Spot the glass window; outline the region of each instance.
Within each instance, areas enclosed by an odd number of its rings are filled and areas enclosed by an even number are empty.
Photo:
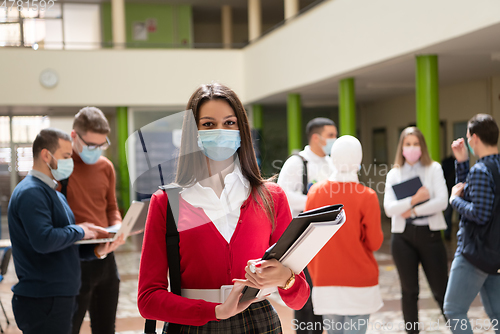
[[[0,143],[10,144],[10,122],[9,117],[5,116],[0,116]]]
[[[6,165],[10,164],[11,160],[11,148],[9,147],[0,147],[0,165]]]
[[[61,19],[46,19],[45,22],[45,39],[43,43],[42,47],[46,49],[63,49],[63,24]]]
[[[9,8],[11,4],[11,3],[6,7],[8,8],[0,8],[0,21],[4,22],[8,21],[11,22],[15,21],[19,21],[19,12],[16,8],[12,10]]]
[[[38,9],[34,9],[37,7],[32,7],[31,4],[32,4],[30,0],[29,5],[30,3],[30,7],[29,9],[25,7],[21,12],[21,16],[24,18],[37,18],[39,15]],[[25,4],[22,6],[26,6],[26,2]]]
[[[453,125],[453,139],[455,140],[461,138],[466,138],[467,131],[467,127],[468,121],[465,121],[461,122],[455,122]]]
[[[50,122],[48,117],[36,116],[14,116],[12,120],[13,134],[13,139],[14,143],[32,143],[39,132],[43,129],[49,127]]]
[[[46,6],[46,10],[41,10],[43,8],[40,8],[40,16],[42,18],[61,18],[62,16],[62,8],[61,4],[54,3],[54,1],[47,1]]]
[[[100,4],[71,4],[65,3],[63,8],[64,32],[64,37],[65,49],[93,49],[100,48],[101,44],[101,27]]]
[[[18,23],[0,23],[0,46],[19,46],[21,45],[20,36],[21,36],[20,29],[20,24]]]
[[[17,164],[16,168],[18,172],[26,174],[32,169],[33,164],[33,160],[32,147],[30,146],[25,146],[23,147],[17,147]]]
[[[36,43],[40,42],[44,40],[46,36],[46,29],[45,20],[33,19],[24,19],[23,22],[24,44],[26,46],[30,46]]]

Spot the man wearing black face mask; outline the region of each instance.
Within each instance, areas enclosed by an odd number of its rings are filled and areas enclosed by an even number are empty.
[[[95,259],[94,246],[79,246],[74,244],[77,240],[95,238],[101,228],[89,223],[75,224],[75,219],[65,198],[55,190],[58,180],[68,177],[73,171],[71,140],[67,134],[55,129],[44,129],[37,136],[33,144],[34,165],[28,176],[16,186],[10,201],[8,211],[9,232],[12,243],[14,264],[19,281],[12,289],[14,293],[12,306],[17,325],[25,333],[56,333],[67,334],[71,327],[71,318],[80,285],[80,257],[86,259]],[[102,255],[114,249],[101,243],[98,250]]]
[[[61,191],[66,194],[69,205],[73,211],[77,222],[88,221],[104,228],[121,223],[122,219],[118,209],[115,191],[115,172],[111,161],[100,154],[109,147],[110,142],[107,136],[110,131],[108,122],[102,111],[94,107],[85,107],[78,112],[75,117],[71,134],[73,141],[73,158],[75,162],[74,172],[69,179],[62,183]],[[89,311],[92,333],[115,334],[115,323],[120,281],[113,252],[107,255],[96,252],[99,259],[81,262],[82,277],[82,286],[77,297],[78,308],[73,319],[73,333],[79,333],[86,312]],[[100,234],[98,238],[106,237],[106,234]]]

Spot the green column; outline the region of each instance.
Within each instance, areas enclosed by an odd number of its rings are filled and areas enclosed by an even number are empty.
[[[288,145],[289,155],[295,150],[302,150],[302,120],[301,99],[299,94],[289,94],[288,97],[287,109]]]
[[[117,131],[118,153],[118,178],[119,182],[118,184],[121,197],[121,206],[126,212],[130,205],[130,183],[127,163],[126,156],[126,148],[125,143],[128,137],[128,107],[117,107],[116,113]]]
[[[263,110],[262,105],[258,104],[254,104],[252,107],[253,115],[253,128],[258,130],[262,130],[263,124]]]
[[[342,79],[339,83],[339,135],[349,135],[356,136],[356,117],[355,94],[355,84],[353,78]]]
[[[435,55],[424,55],[416,57],[416,122],[417,126],[422,132],[426,140],[426,142],[431,158],[436,161],[440,161],[440,151],[439,98],[438,65],[438,57]]]

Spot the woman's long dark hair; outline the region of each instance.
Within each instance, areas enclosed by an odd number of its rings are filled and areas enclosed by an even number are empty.
[[[203,152],[197,149],[197,126],[199,119],[199,111],[202,105],[208,101],[215,100],[223,100],[227,102],[233,110],[237,119],[237,123],[241,139],[241,143],[240,147],[237,151],[241,167],[242,173],[250,183],[252,196],[259,206],[265,210],[266,214],[272,223],[273,231],[275,226],[275,210],[273,201],[270,192],[264,185],[265,181],[262,177],[257,162],[252,142],[250,126],[246,112],[241,102],[235,92],[228,87],[217,83],[202,85],[193,93],[187,105],[187,109],[192,111],[194,119],[187,113],[183,124],[182,139],[178,168],[176,179],[176,183],[182,187],[191,186],[195,183],[208,177],[208,172],[206,166],[206,158]],[[193,120],[197,124],[192,124]]]

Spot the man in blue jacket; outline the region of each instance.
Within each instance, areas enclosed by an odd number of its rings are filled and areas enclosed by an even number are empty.
[[[26,177],[16,187],[9,202],[8,215],[9,234],[12,242],[13,258],[16,272],[19,282],[11,288],[14,293],[12,305],[17,326],[26,334],[37,333],[66,334],[71,331],[71,322],[75,308],[75,299],[80,287],[80,258],[87,259],[96,258],[96,254],[105,254],[115,249],[123,240],[113,243],[79,246],[74,244],[77,240],[94,238],[101,228],[89,223],[74,225],[74,216],[68,205],[65,197],[55,190],[58,180],[66,178],[72,173],[73,167],[71,138],[65,133],[55,129],[44,129],[37,136],[33,144],[33,168]]]

